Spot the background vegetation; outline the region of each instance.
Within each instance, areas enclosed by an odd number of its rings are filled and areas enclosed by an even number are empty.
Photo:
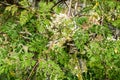
[[[57,0],[39,0],[34,0],[37,2],[26,0],[18,0],[20,1],[14,0],[1,0],[0,3],[0,80],[119,80],[120,78],[119,73],[120,75],[120,42],[119,38],[120,34],[120,4],[119,0]]]

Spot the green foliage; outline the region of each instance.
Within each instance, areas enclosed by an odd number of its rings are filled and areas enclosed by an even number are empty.
[[[16,11],[17,13],[18,7],[14,5],[12,5],[5,8],[7,9],[4,11],[8,11],[12,13],[12,17],[15,13]]]
[[[87,17],[75,17],[75,19],[74,19],[78,25],[79,24],[82,25],[82,24],[87,22],[88,21]]]
[[[36,73],[37,77],[36,79],[39,79],[44,80],[48,78],[49,79],[55,80],[56,79],[63,79],[64,78],[64,74],[58,64],[57,65],[54,61],[50,60],[46,61],[42,60],[41,61],[37,70],[37,75]]]
[[[20,19],[20,24],[23,25],[27,23],[31,18],[32,17],[32,13],[30,13],[30,11],[25,10],[21,12]]]
[[[119,41],[116,42],[112,41],[103,41],[103,43],[98,42],[96,43],[97,42],[92,42],[89,47],[90,47],[90,48],[87,53],[88,53],[87,55],[89,58],[87,66],[89,67],[89,71],[88,69],[89,74],[87,76],[91,76],[93,80],[94,79],[102,79],[106,78],[118,80],[118,76],[117,78],[116,74],[112,74],[111,73],[112,70],[113,72],[114,73],[113,69],[117,70],[117,73],[119,73],[119,67],[118,65],[119,63],[116,64],[116,60],[120,59],[119,58],[119,53],[118,55],[119,51],[118,48],[120,45],[118,43]],[[110,77],[113,76],[115,77]],[[89,77],[85,77],[87,78]]]
[[[80,51],[84,50],[85,43],[86,44],[89,40],[89,35],[87,31],[79,30],[77,31],[75,32],[77,33],[75,33],[73,38],[78,49],[82,50]]]
[[[55,5],[52,3],[57,1],[54,1],[47,4],[44,0],[40,2],[37,7],[32,7],[30,3],[26,0],[21,0],[17,6],[17,4],[5,6],[1,6],[5,8],[1,9],[0,10],[0,67],[0,80],[119,80],[120,78],[118,75],[120,74],[120,42],[119,35],[117,39],[114,39],[113,34],[117,34],[116,29],[120,29],[120,17],[119,13],[120,7],[120,3],[112,0],[101,1],[101,0],[92,1],[88,0],[88,2],[84,1],[85,6],[80,8],[76,8],[80,6],[75,6],[75,9],[68,4],[69,10],[63,6],[60,7],[59,5],[54,8],[54,11],[51,11],[51,7]],[[116,30],[112,30],[108,27],[110,26],[105,23],[110,22]],[[73,6],[83,2],[77,3],[77,0],[75,0]],[[71,8],[71,14],[67,15],[66,12],[68,13]],[[69,0],[65,3],[69,4]],[[60,5],[64,5],[64,3],[60,3]],[[77,14],[74,13],[81,13]]]
[[[118,19],[112,22],[112,23],[116,28],[120,29],[120,19]]]
[[[94,25],[88,30],[92,33],[96,33],[97,34],[103,35],[103,37],[107,37],[107,36],[111,35],[111,32],[107,26],[95,25]]]

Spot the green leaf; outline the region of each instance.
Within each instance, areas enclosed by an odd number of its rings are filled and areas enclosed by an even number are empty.
[[[34,14],[29,11],[25,10],[23,10],[20,15],[20,23],[22,26],[28,22],[29,22],[30,18],[31,19],[33,15]]]
[[[120,19],[118,19],[112,22],[112,23],[115,27],[120,29]]]

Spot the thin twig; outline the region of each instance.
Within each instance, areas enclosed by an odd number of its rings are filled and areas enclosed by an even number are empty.
[[[39,63],[39,61],[37,61],[29,75],[27,79],[28,80],[30,80],[30,78],[33,72],[38,65]]]
[[[70,0],[69,4],[68,15],[69,16],[70,16],[72,3],[72,0]]]

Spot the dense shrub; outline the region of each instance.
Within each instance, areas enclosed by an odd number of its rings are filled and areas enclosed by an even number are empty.
[[[60,5],[55,6],[53,10],[50,9],[54,6],[56,1],[52,1],[47,4],[44,0],[42,1],[35,7],[28,4],[27,0],[22,0],[17,4],[7,4],[4,1],[0,2],[2,8],[0,10],[0,80],[58,80],[119,80],[120,69],[120,42],[119,38],[120,34],[119,26],[120,22],[120,9],[119,2],[111,0],[107,1],[98,0],[94,1],[89,0],[86,3],[85,0],[81,0],[81,3],[76,0],[70,3],[68,0],[65,5],[64,2],[60,2]],[[76,6],[77,4],[84,5],[82,6]]]

